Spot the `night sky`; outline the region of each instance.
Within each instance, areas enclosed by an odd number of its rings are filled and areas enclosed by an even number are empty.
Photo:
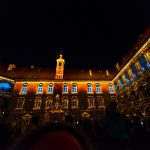
[[[115,62],[120,62],[131,48],[138,40],[139,35],[143,33],[150,24],[150,3],[145,0],[118,0],[92,1],[89,3],[85,0],[80,1],[80,2],[68,0],[55,0],[52,2],[45,2],[47,1],[32,3],[31,1],[19,2],[13,1],[9,3],[6,2],[1,10],[1,30],[0,34],[1,38],[0,45],[0,63],[7,65],[13,63],[20,67],[30,67],[32,63],[37,67],[44,67],[55,68],[56,64],[56,59],[61,51],[66,61],[65,68],[72,69],[115,69]]]

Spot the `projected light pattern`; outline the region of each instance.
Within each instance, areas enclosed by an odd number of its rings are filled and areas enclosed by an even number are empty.
[[[0,91],[11,91],[13,89],[13,85],[11,83],[3,81],[4,82],[0,82]]]

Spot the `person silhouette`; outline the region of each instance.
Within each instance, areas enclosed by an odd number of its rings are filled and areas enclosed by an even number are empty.
[[[104,132],[106,138],[106,142],[109,142],[111,146],[113,146],[117,149],[121,149],[120,150],[127,148],[124,146],[126,146],[128,139],[128,133],[125,118],[123,115],[118,112],[117,111],[117,105],[118,105],[116,101],[111,101],[111,102],[106,108],[106,113],[104,117],[100,120],[100,124]]]

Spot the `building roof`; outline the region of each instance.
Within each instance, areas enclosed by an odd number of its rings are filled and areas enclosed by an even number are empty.
[[[4,75],[11,78],[11,79],[18,80],[55,80],[55,75],[56,71],[55,69],[43,68],[15,68],[11,70],[4,70],[6,71],[2,74]],[[109,81],[113,79],[114,77],[114,72],[109,70],[107,74],[106,75],[106,70],[102,71],[98,70],[65,70],[64,72],[64,76],[63,80],[97,80],[109,80]]]
[[[7,70],[7,74],[13,78],[13,79],[18,80],[53,80],[55,77],[55,70],[51,69],[43,68],[15,68],[15,69],[8,71]]]
[[[64,75],[64,80],[112,80],[114,77],[114,72],[109,70],[108,73],[109,71],[109,75],[110,76],[106,75],[106,70],[94,70],[88,69],[90,70],[65,70]]]

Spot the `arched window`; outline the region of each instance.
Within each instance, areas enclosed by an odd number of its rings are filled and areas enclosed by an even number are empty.
[[[71,98],[71,108],[73,109],[77,109],[78,107],[78,100],[77,96],[75,96]]]
[[[39,94],[43,93],[43,84],[41,82],[38,87],[38,94]]]
[[[53,85],[51,84],[49,84],[48,89],[48,93],[51,94],[53,93]]]
[[[65,83],[63,87],[63,91],[64,93],[68,93],[68,85]]]
[[[29,84],[25,83],[24,83],[22,87],[22,91],[21,94],[26,94],[27,92],[27,85]]]
[[[114,92],[113,88],[111,84],[107,85],[109,86],[109,92],[112,93]]]
[[[97,96],[98,108],[106,107],[105,106],[104,101],[104,97],[102,96]]]
[[[88,93],[92,93],[93,91],[92,92],[92,87],[91,83],[88,83],[87,86],[87,91]]]
[[[41,97],[36,97],[35,100],[34,106],[33,110],[40,110],[41,109],[41,105],[42,101]]]
[[[90,109],[95,108],[95,100],[93,96],[89,96],[88,99],[88,108]]]
[[[24,109],[23,108],[25,102],[25,98],[23,97],[19,97],[18,100],[16,110],[20,109]]]
[[[64,109],[68,108],[68,102],[69,104],[68,96],[67,98],[66,96],[62,98],[62,108],[64,108]]]
[[[99,83],[96,83],[96,93],[100,93],[101,92],[100,85]]]
[[[117,83],[117,82],[114,83],[116,91],[119,91],[119,87]]]
[[[135,66],[133,66],[135,65],[131,66],[131,68],[134,80],[135,79],[137,79],[138,73],[138,72]]]
[[[125,72],[126,82],[128,84],[130,84],[131,80],[130,82],[130,78],[128,72]]]
[[[52,108],[53,98],[51,97],[47,97],[45,103],[45,109],[47,109]]]
[[[146,71],[149,67],[149,65],[145,57],[144,56],[140,56],[139,61],[142,71],[145,72],[145,69]]]
[[[124,82],[121,76],[120,77],[120,81],[122,89],[124,88]]]
[[[77,85],[78,84],[74,83],[72,85],[72,93],[77,93]]]

